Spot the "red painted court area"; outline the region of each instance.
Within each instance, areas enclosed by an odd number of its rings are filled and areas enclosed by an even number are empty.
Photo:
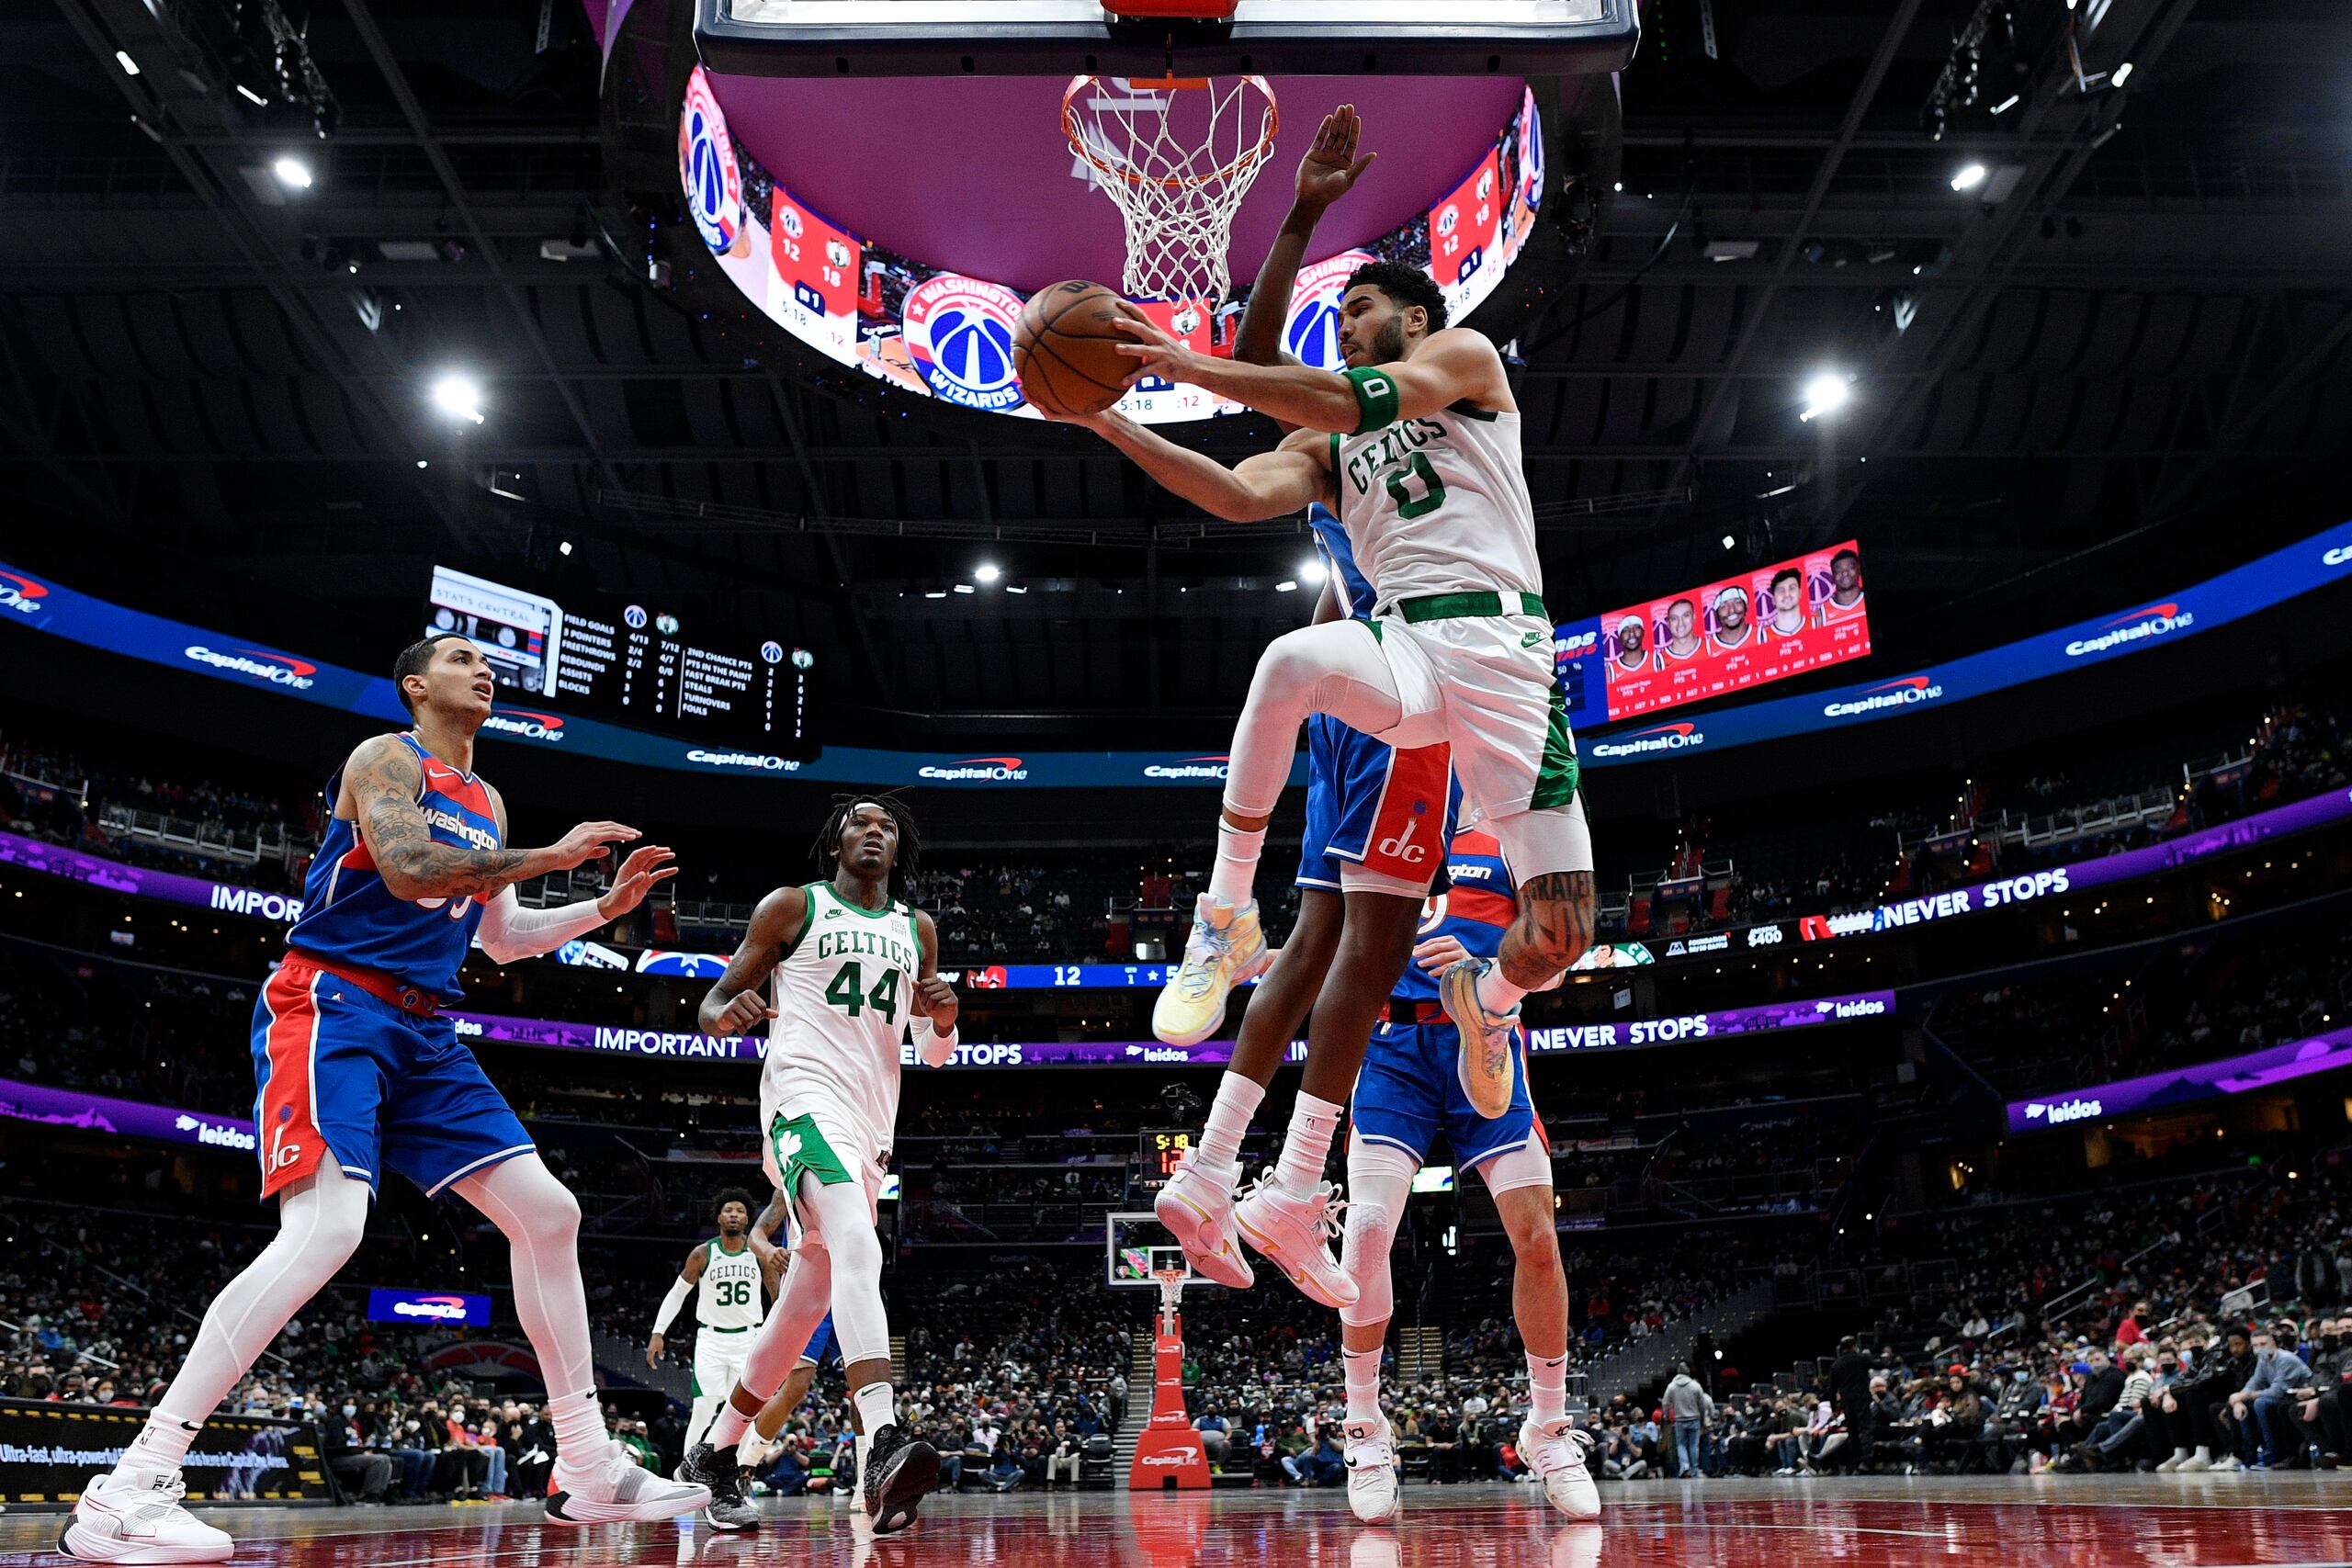
[[[2352,1563],[2352,1476],[2298,1474],[2171,1478],[1895,1479],[1809,1483],[1730,1482],[1604,1489],[1602,1520],[1573,1525],[1545,1508],[1532,1489],[1491,1484],[1408,1488],[1404,1517],[1393,1527],[1363,1527],[1349,1515],[1340,1492],[1257,1491],[1141,1496],[1122,1493],[933,1497],[913,1530],[878,1540],[845,1504],[770,1499],[760,1532],[733,1537],[680,1526],[550,1529],[527,1505],[446,1509],[205,1510],[240,1538],[235,1562],[282,1568],[602,1568],[608,1564],[888,1568],[989,1564],[1010,1568],[1487,1568],[1496,1564],[1549,1568],[1784,1568],[1793,1563],[2097,1568]],[[0,1565],[55,1563],[56,1515],[0,1518]]]

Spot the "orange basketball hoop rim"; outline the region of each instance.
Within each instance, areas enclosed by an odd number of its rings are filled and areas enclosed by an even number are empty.
[[[1080,96],[1106,81],[1102,75],[1083,74],[1073,77],[1063,94],[1062,118],[1065,133],[1073,152],[1102,175],[1131,186],[1150,184],[1168,189],[1198,188],[1250,177],[1272,152],[1279,130],[1279,103],[1269,81],[1263,75],[1249,74],[1235,79],[1245,87],[1255,91],[1264,105],[1261,131],[1255,143],[1241,150],[1230,160],[1204,172],[1186,169],[1156,177],[1138,171],[1131,160],[1114,161],[1085,133],[1080,119]],[[1161,78],[1118,78],[1134,89],[1165,92],[1210,91],[1215,85],[1210,78],[1169,76]]]

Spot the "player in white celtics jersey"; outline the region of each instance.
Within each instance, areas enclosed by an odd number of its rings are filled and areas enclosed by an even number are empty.
[[[665,1348],[665,1331],[692,1292],[695,1295],[696,1337],[694,1354],[693,1404],[684,1446],[689,1450],[705,1439],[707,1428],[743,1370],[754,1332],[763,1321],[763,1296],[776,1294],[783,1255],[775,1247],[755,1244],[752,1235],[752,1201],[748,1191],[731,1188],[719,1193],[714,1203],[718,1234],[693,1247],[658,1311],[647,1348],[648,1367],[658,1367]]]
[[[773,891],[756,907],[742,943],[699,1010],[704,1032],[723,1037],[770,1025],[761,1082],[761,1136],[767,1172],[800,1226],[777,1305],[753,1337],[742,1372],[705,1441],[689,1450],[681,1475],[708,1476],[714,1500],[704,1515],[717,1528],[749,1529],[758,1517],[741,1497],[738,1446],[830,1310],[861,1429],[858,1456],[861,1495],[878,1534],[905,1529],[939,1474],[937,1452],[897,1426],[876,1210],[894,1133],[903,1040],[911,1022],[922,1060],[938,1066],[955,1050],[958,998],[936,970],[937,936],[930,917],[899,898],[917,851],[914,820],[904,801],[889,795],[842,798],[817,840],[816,854],[831,879]]]
[[[1201,898],[1184,961],[1155,1008],[1154,1030],[1167,1039],[1200,1039],[1221,1019],[1229,988],[1264,965],[1264,945],[1252,889],[1265,831],[1295,756],[1300,727],[1316,712],[1402,749],[1447,741],[1463,794],[1460,827],[1483,826],[1498,840],[1519,884],[1520,909],[1496,960],[1465,959],[1441,976],[1441,1000],[1461,1032],[1460,1078],[1474,1107],[1491,1119],[1509,1108],[1519,1064],[1510,1039],[1521,997],[1556,983],[1590,943],[1594,862],[1573,741],[1554,683],[1554,627],[1544,604],[1532,513],[1521,455],[1521,418],[1499,354],[1481,333],[1445,325],[1447,304],[1434,279],[1419,266],[1381,261],[1355,271],[1341,296],[1336,336],[1346,369],[1248,364],[1196,353],[1130,308],[1125,323],[1135,376],[1193,383],[1296,427],[1276,448],[1228,468],[1110,412],[1081,418],[1162,484],[1227,521],[1264,521],[1320,502],[1336,513],[1375,593],[1374,618],[1313,625],[1276,638],[1261,656],[1233,742],[1212,883]],[[1250,1226],[1252,1244],[1295,1277],[1326,1248],[1326,1202],[1304,1189],[1261,1198]],[[1319,1168],[1340,1107],[1301,1098],[1289,1130]]]

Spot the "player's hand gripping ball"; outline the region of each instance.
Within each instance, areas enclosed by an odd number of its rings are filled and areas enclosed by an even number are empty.
[[[1028,300],[1017,321],[1013,339],[1013,363],[1025,400],[1047,416],[1061,419],[1102,412],[1122,398],[1135,366],[1120,353],[1120,345],[1135,341],[1121,325],[1141,315],[1108,288],[1091,282],[1070,279],[1039,291]]]

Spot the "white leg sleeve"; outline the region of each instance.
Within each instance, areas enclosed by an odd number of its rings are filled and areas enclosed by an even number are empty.
[[[356,1250],[362,1237],[371,1193],[367,1182],[345,1175],[330,1159],[309,1180],[286,1192],[280,1200],[280,1230],[271,1242],[209,1304],[186,1360],[158,1406],[187,1422],[200,1423],[209,1416],[296,1311],[322,1289]]]
[[[1394,677],[1374,633],[1361,622],[1339,621],[1294,630],[1273,640],[1259,658],[1245,706],[1237,725],[1224,803],[1240,816],[1265,816],[1276,807],[1296,754],[1298,731],[1311,713],[1327,713],[1365,734],[1382,734],[1401,723],[1404,712]]]
[[[798,1196],[805,1213],[814,1215],[813,1230],[821,1232],[831,1264],[831,1306],[844,1366],[864,1360],[888,1359],[888,1331],[880,1288],[881,1248],[863,1183],[855,1180],[827,1185],[804,1171]]]
[[[508,1159],[461,1179],[456,1188],[503,1232],[509,1241],[516,1314],[537,1355],[551,1398],[595,1389],[584,1288],[576,1249],[581,1213],[577,1201],[534,1152]]]
[[[1351,1132],[1347,1152],[1347,1205],[1341,1257],[1341,1268],[1358,1286],[1358,1301],[1340,1311],[1342,1323],[1352,1328],[1385,1325],[1393,1314],[1394,1298],[1389,1257],[1418,1163],[1411,1154],[1392,1145],[1365,1142]]]

